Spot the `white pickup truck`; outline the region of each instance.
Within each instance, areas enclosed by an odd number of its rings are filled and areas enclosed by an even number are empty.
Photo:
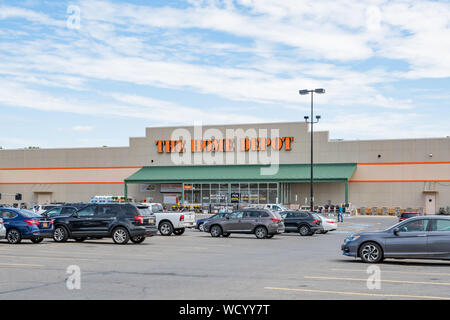
[[[152,212],[156,218],[156,224],[161,235],[166,236],[173,234],[178,235],[182,235],[186,228],[195,227],[195,214],[192,212],[171,212],[163,211],[163,206],[159,203],[142,203],[138,205],[147,206]]]

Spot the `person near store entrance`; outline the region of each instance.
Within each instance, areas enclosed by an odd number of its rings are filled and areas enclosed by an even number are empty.
[[[337,214],[338,220],[338,222],[343,222],[343,209],[344,207],[342,203],[339,205],[338,216]]]

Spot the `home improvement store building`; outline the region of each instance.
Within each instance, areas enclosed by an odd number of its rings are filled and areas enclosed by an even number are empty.
[[[15,203],[14,194],[21,193],[28,206],[53,202],[89,202],[92,196],[100,195],[127,196],[137,201],[159,202],[167,204],[184,203],[209,208],[220,205],[276,203],[304,205],[309,196],[310,166],[310,134],[307,123],[299,122],[250,124],[194,127],[158,127],[146,128],[146,136],[130,138],[130,146],[122,147],[0,150],[0,203]],[[417,208],[429,214],[438,212],[440,208],[450,206],[450,138],[336,141],[330,140],[328,132],[314,132],[314,173],[315,205],[348,203],[357,208]]]

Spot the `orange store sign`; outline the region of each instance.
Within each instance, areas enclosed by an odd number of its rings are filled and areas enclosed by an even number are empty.
[[[271,148],[276,151],[282,151],[280,150],[290,151],[292,148],[293,137],[280,137],[276,138],[258,138],[226,139],[196,140],[190,140],[190,148],[192,153],[199,152],[235,152],[237,149],[244,152],[249,151],[264,151]],[[185,140],[156,140],[155,143],[156,144],[158,153],[170,153],[175,152],[184,153],[188,147]]]

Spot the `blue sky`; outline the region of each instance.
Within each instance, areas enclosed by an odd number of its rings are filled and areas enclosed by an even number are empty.
[[[375,139],[449,136],[450,101],[450,3],[446,1],[257,0],[123,1],[92,0],[66,1],[0,1],[0,104],[1,126],[0,145],[4,148],[19,148],[37,146],[45,148],[66,147],[126,146],[130,136],[143,136],[147,126],[188,125],[201,120],[204,124],[251,123],[301,120],[309,111],[309,98],[298,94],[298,89],[324,87],[327,94],[315,97],[315,110],[323,117],[317,129],[329,130],[331,138],[356,139]]]

